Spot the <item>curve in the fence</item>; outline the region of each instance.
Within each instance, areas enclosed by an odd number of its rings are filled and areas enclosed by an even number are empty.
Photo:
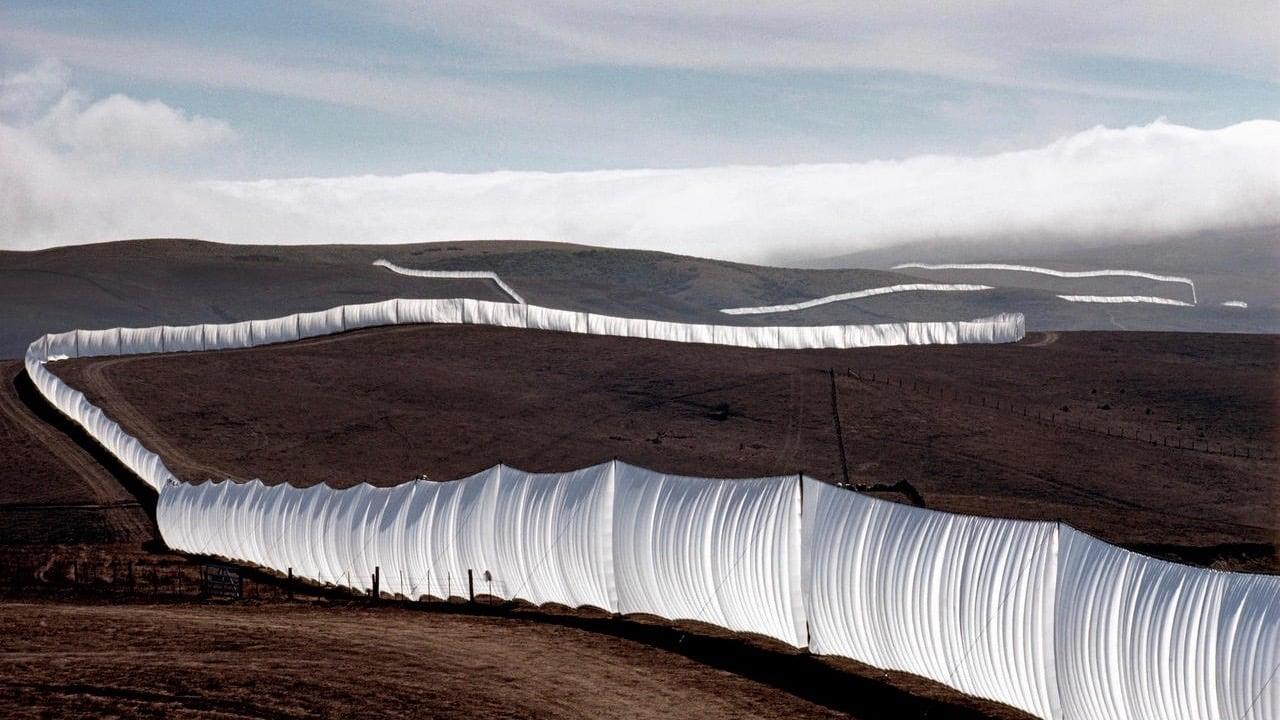
[[[525,304],[525,299],[495,273],[488,271],[463,271],[423,270],[404,267],[393,263],[385,259],[377,259],[372,265],[385,268],[395,273],[408,276],[429,278],[452,279],[483,279],[492,281],[516,303]]]
[[[764,306],[752,306],[720,309],[721,313],[732,315],[767,314],[797,311],[832,303],[898,293],[915,292],[961,292],[991,290],[993,286],[974,284],[913,283],[879,287],[829,295],[814,299],[795,303]]]

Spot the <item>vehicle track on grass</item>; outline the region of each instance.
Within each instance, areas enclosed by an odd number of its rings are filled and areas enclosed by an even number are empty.
[[[1059,332],[1041,332],[1039,338],[1033,341],[1029,342],[1025,340],[1020,344],[1025,347],[1038,348],[1046,347],[1055,343],[1061,338]]]
[[[129,356],[89,363],[85,366],[81,378],[86,388],[101,397],[109,399],[111,419],[125,427],[150,450],[159,454],[172,471],[180,475],[204,475],[211,479],[241,479],[238,475],[216,466],[198,461],[164,437],[151,421],[119,392],[106,376],[105,371],[110,367],[137,359]]]

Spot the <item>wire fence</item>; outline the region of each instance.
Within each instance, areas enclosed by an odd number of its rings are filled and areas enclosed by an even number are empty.
[[[0,592],[11,596],[92,595],[142,599],[192,599],[206,597],[209,589],[204,578],[208,565],[176,557],[141,555],[135,558],[111,557],[107,555],[91,557],[66,557],[36,552],[0,553]],[[282,584],[250,573],[243,576],[241,597],[249,599],[273,599],[287,596],[287,590]]]
[[[847,376],[864,383],[899,389],[903,392],[948,400],[999,412],[1049,426],[1138,442],[1153,446],[1212,455],[1275,461],[1278,456],[1274,449],[1266,449],[1249,445],[1165,435],[1150,429],[1144,430],[1117,424],[1099,423],[1087,418],[1075,417],[1061,410],[1038,407],[957,387],[894,376],[881,371],[856,370],[846,369]]]

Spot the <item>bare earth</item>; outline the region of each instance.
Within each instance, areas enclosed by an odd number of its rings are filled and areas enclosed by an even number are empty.
[[[263,718],[352,717],[371,713],[388,718],[453,718],[748,717],[760,710],[777,717],[812,718],[839,716],[830,710],[753,681],[709,668],[686,658],[627,640],[538,622],[393,610],[327,609],[304,605],[222,606],[196,605],[111,605],[41,603],[0,603],[0,714],[6,717]]]

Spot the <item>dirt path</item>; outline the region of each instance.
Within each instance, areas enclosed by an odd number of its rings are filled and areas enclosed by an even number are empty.
[[[1021,345],[1025,347],[1042,348],[1053,344],[1059,340],[1061,334],[1052,331],[1032,334],[1040,336],[1031,341],[1024,340]]]
[[[189,477],[199,477],[203,479],[241,479],[235,473],[195,459],[175,444],[169,441],[147,417],[114,388],[104,372],[115,365],[127,363],[135,359],[128,356],[103,360],[88,367],[81,379],[83,386],[78,389],[84,391],[89,390],[101,396],[111,399],[109,405],[103,408],[112,419],[126,428],[148,448],[161,456],[173,472]]]
[[[10,432],[20,432],[37,441],[68,466],[97,501],[103,504],[113,504],[130,499],[128,494],[112,476],[69,438],[34,415],[19,399],[14,388],[14,382],[19,373],[23,372],[22,365],[15,364],[5,367],[0,379],[3,383],[0,393],[0,416]]]
[[[135,499],[108,471],[70,438],[32,413],[18,396],[14,381],[24,371],[20,363],[5,364],[0,374],[0,428],[9,442],[8,451],[14,455],[7,460],[21,466],[7,471],[0,480],[5,486],[0,494],[0,522],[15,528],[38,517],[37,525],[57,524],[52,515],[68,510],[92,512],[106,534],[118,538],[137,538],[151,536],[150,524]],[[48,454],[44,463],[33,462],[33,448],[39,448]]]

